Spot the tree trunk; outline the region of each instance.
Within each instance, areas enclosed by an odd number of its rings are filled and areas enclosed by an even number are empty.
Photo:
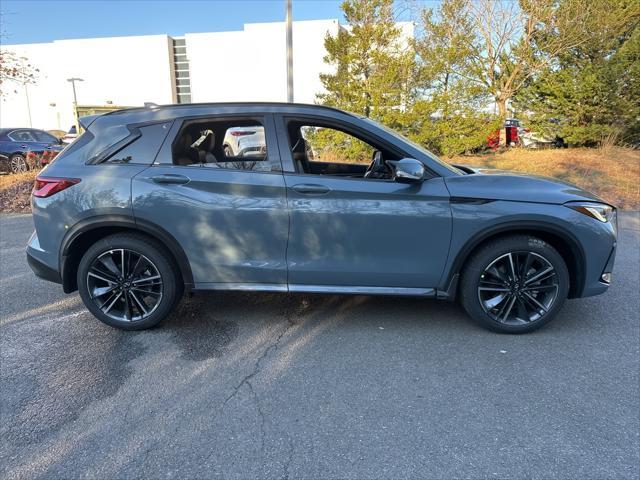
[[[508,98],[499,97],[495,99],[496,104],[498,108],[498,113],[500,120],[504,121],[507,117],[507,102]]]

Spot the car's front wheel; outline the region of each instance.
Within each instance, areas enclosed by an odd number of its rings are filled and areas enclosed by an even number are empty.
[[[179,274],[171,258],[164,248],[148,237],[134,234],[115,234],[101,240],[89,248],[80,261],[77,274],[78,289],[85,306],[101,321],[111,326],[128,330],[138,330],[153,327],[169,315],[182,295],[183,288]]]
[[[506,333],[526,333],[541,327],[553,319],[560,309],[567,296],[569,285],[569,273],[563,258],[554,247],[543,240],[532,236],[518,235],[500,238],[485,245],[470,259],[462,275],[460,291],[462,305],[472,318],[491,330]]]

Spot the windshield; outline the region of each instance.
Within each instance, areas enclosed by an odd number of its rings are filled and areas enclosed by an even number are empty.
[[[394,130],[389,128],[384,125],[369,118],[365,117],[359,117],[364,121],[373,125],[383,130],[395,138],[401,141],[410,145],[417,150],[418,150],[426,156],[451,171],[457,173],[461,173],[460,170],[449,164],[439,159],[437,156],[420,145],[416,143]]]

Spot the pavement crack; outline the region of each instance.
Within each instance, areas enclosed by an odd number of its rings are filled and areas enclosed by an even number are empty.
[[[259,395],[254,388],[252,381],[261,371],[263,362],[269,355],[273,351],[278,350],[282,338],[298,323],[294,321],[296,314],[302,314],[307,308],[309,304],[305,298],[297,307],[286,306],[282,314],[286,323],[285,326],[271,343],[262,353],[256,361],[251,372],[244,376],[225,400],[222,405],[223,410],[231,400],[238,395],[242,387],[246,385],[253,397],[260,420],[261,440],[260,448],[261,456],[264,457],[266,441],[266,416],[262,408]],[[285,475],[288,479],[288,469],[293,453],[293,446],[289,438],[290,450],[290,454],[285,467]]]
[[[277,350],[282,339],[297,323],[293,320],[294,314],[301,313],[308,307],[308,302],[304,299],[298,308],[285,308],[283,315],[286,322],[285,328],[280,332],[272,343],[267,347],[256,361],[252,370],[249,374],[245,375],[233,390],[229,396],[225,399],[222,406],[225,407],[229,401],[235,397],[243,386],[247,384],[253,392],[253,387],[250,383],[251,380],[261,372],[261,364],[271,351]]]
[[[287,458],[285,462],[284,469],[283,477],[281,477],[285,480],[288,480],[290,475],[290,474],[289,470],[292,462],[295,450],[295,448],[292,440],[290,436],[287,436],[289,445],[289,453]]]

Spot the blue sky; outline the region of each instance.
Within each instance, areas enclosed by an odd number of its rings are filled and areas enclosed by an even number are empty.
[[[0,5],[0,21],[1,43],[11,44],[47,42],[62,39],[153,34],[181,35],[187,33],[241,30],[244,23],[283,21],[285,14],[285,0],[1,0]],[[340,9],[341,0],[293,0],[293,20],[304,20],[338,18],[343,21],[342,13]],[[407,20],[406,5],[437,7],[438,0],[395,0],[399,12],[406,12],[399,15],[399,20]]]
[[[179,35],[197,32],[242,30],[243,23],[284,21],[284,0],[110,0],[2,0],[0,4],[2,37],[2,43],[10,44],[47,42],[60,39],[152,34],[162,34]],[[339,0],[293,0],[293,15],[295,20],[342,18]]]

